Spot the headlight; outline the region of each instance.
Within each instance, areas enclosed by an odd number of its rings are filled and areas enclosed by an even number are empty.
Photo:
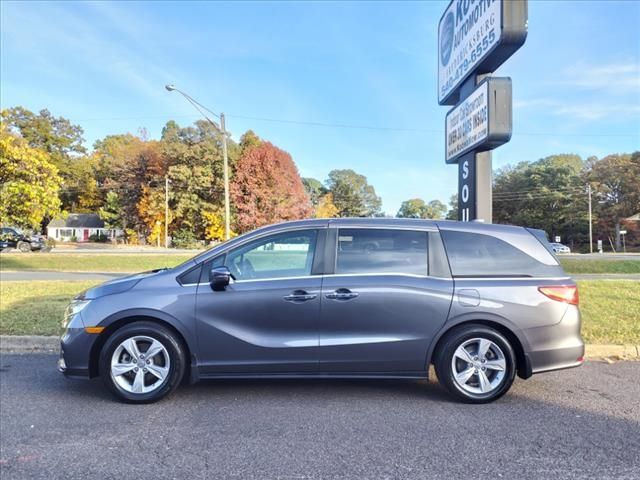
[[[81,300],[73,299],[70,303],[66,309],[65,312],[64,318],[62,323],[62,327],[66,329],[68,326],[71,319],[80,313],[90,302],[90,300]]]

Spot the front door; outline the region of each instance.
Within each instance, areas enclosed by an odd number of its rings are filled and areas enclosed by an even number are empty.
[[[335,274],[325,276],[322,291],[322,317],[320,335],[321,360],[319,368],[321,372],[336,373],[415,373],[424,371],[427,351],[431,340],[447,319],[454,285],[451,279],[430,277],[428,270],[428,232],[396,229],[364,228],[347,229],[342,228],[337,231],[337,244]]]
[[[307,229],[269,235],[240,246],[215,259],[212,266],[227,266],[236,279],[223,291],[212,291],[206,283],[199,285],[196,306],[201,370],[203,374],[220,374],[317,372],[319,339],[318,335],[322,276],[313,273],[314,258],[319,237],[324,236],[325,230]]]

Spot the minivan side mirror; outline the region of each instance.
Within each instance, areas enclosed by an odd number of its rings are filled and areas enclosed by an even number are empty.
[[[209,276],[209,282],[212,290],[217,291],[224,291],[229,284],[231,279],[236,279],[230,271],[228,267],[224,266],[220,266],[211,269]]]

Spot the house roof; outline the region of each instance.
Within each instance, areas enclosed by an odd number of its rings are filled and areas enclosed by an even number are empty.
[[[632,215],[632,216],[625,219],[625,220],[630,221],[640,221],[640,213],[636,213],[638,214]]]
[[[59,228],[104,228],[104,223],[97,214],[69,214],[66,219],[58,218],[51,221],[48,225],[48,227]]]

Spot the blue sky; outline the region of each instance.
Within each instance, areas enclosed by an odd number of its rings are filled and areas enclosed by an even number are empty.
[[[437,23],[448,2],[308,2],[262,3],[150,2],[90,3],[1,2],[0,100],[3,108],[20,104],[34,111],[44,108],[82,125],[88,146],[102,136],[146,128],[150,138],[158,138],[164,123],[170,118],[187,125],[199,116],[181,96],[164,91],[164,84],[174,83],[213,110],[226,112],[228,127],[236,139],[249,128],[292,154],[302,175],[324,180],[332,168],[351,168],[367,176],[382,197],[384,210],[394,214],[403,200],[415,197],[446,200],[457,190],[457,167],[444,164],[444,117],[448,107],[439,107],[436,99]],[[640,1],[529,1],[529,33],[525,45],[495,74],[513,77],[514,133],[510,143],[494,151],[494,168],[557,153],[576,153],[584,157],[640,149]],[[264,119],[303,121],[343,126],[319,126],[270,121]]]

